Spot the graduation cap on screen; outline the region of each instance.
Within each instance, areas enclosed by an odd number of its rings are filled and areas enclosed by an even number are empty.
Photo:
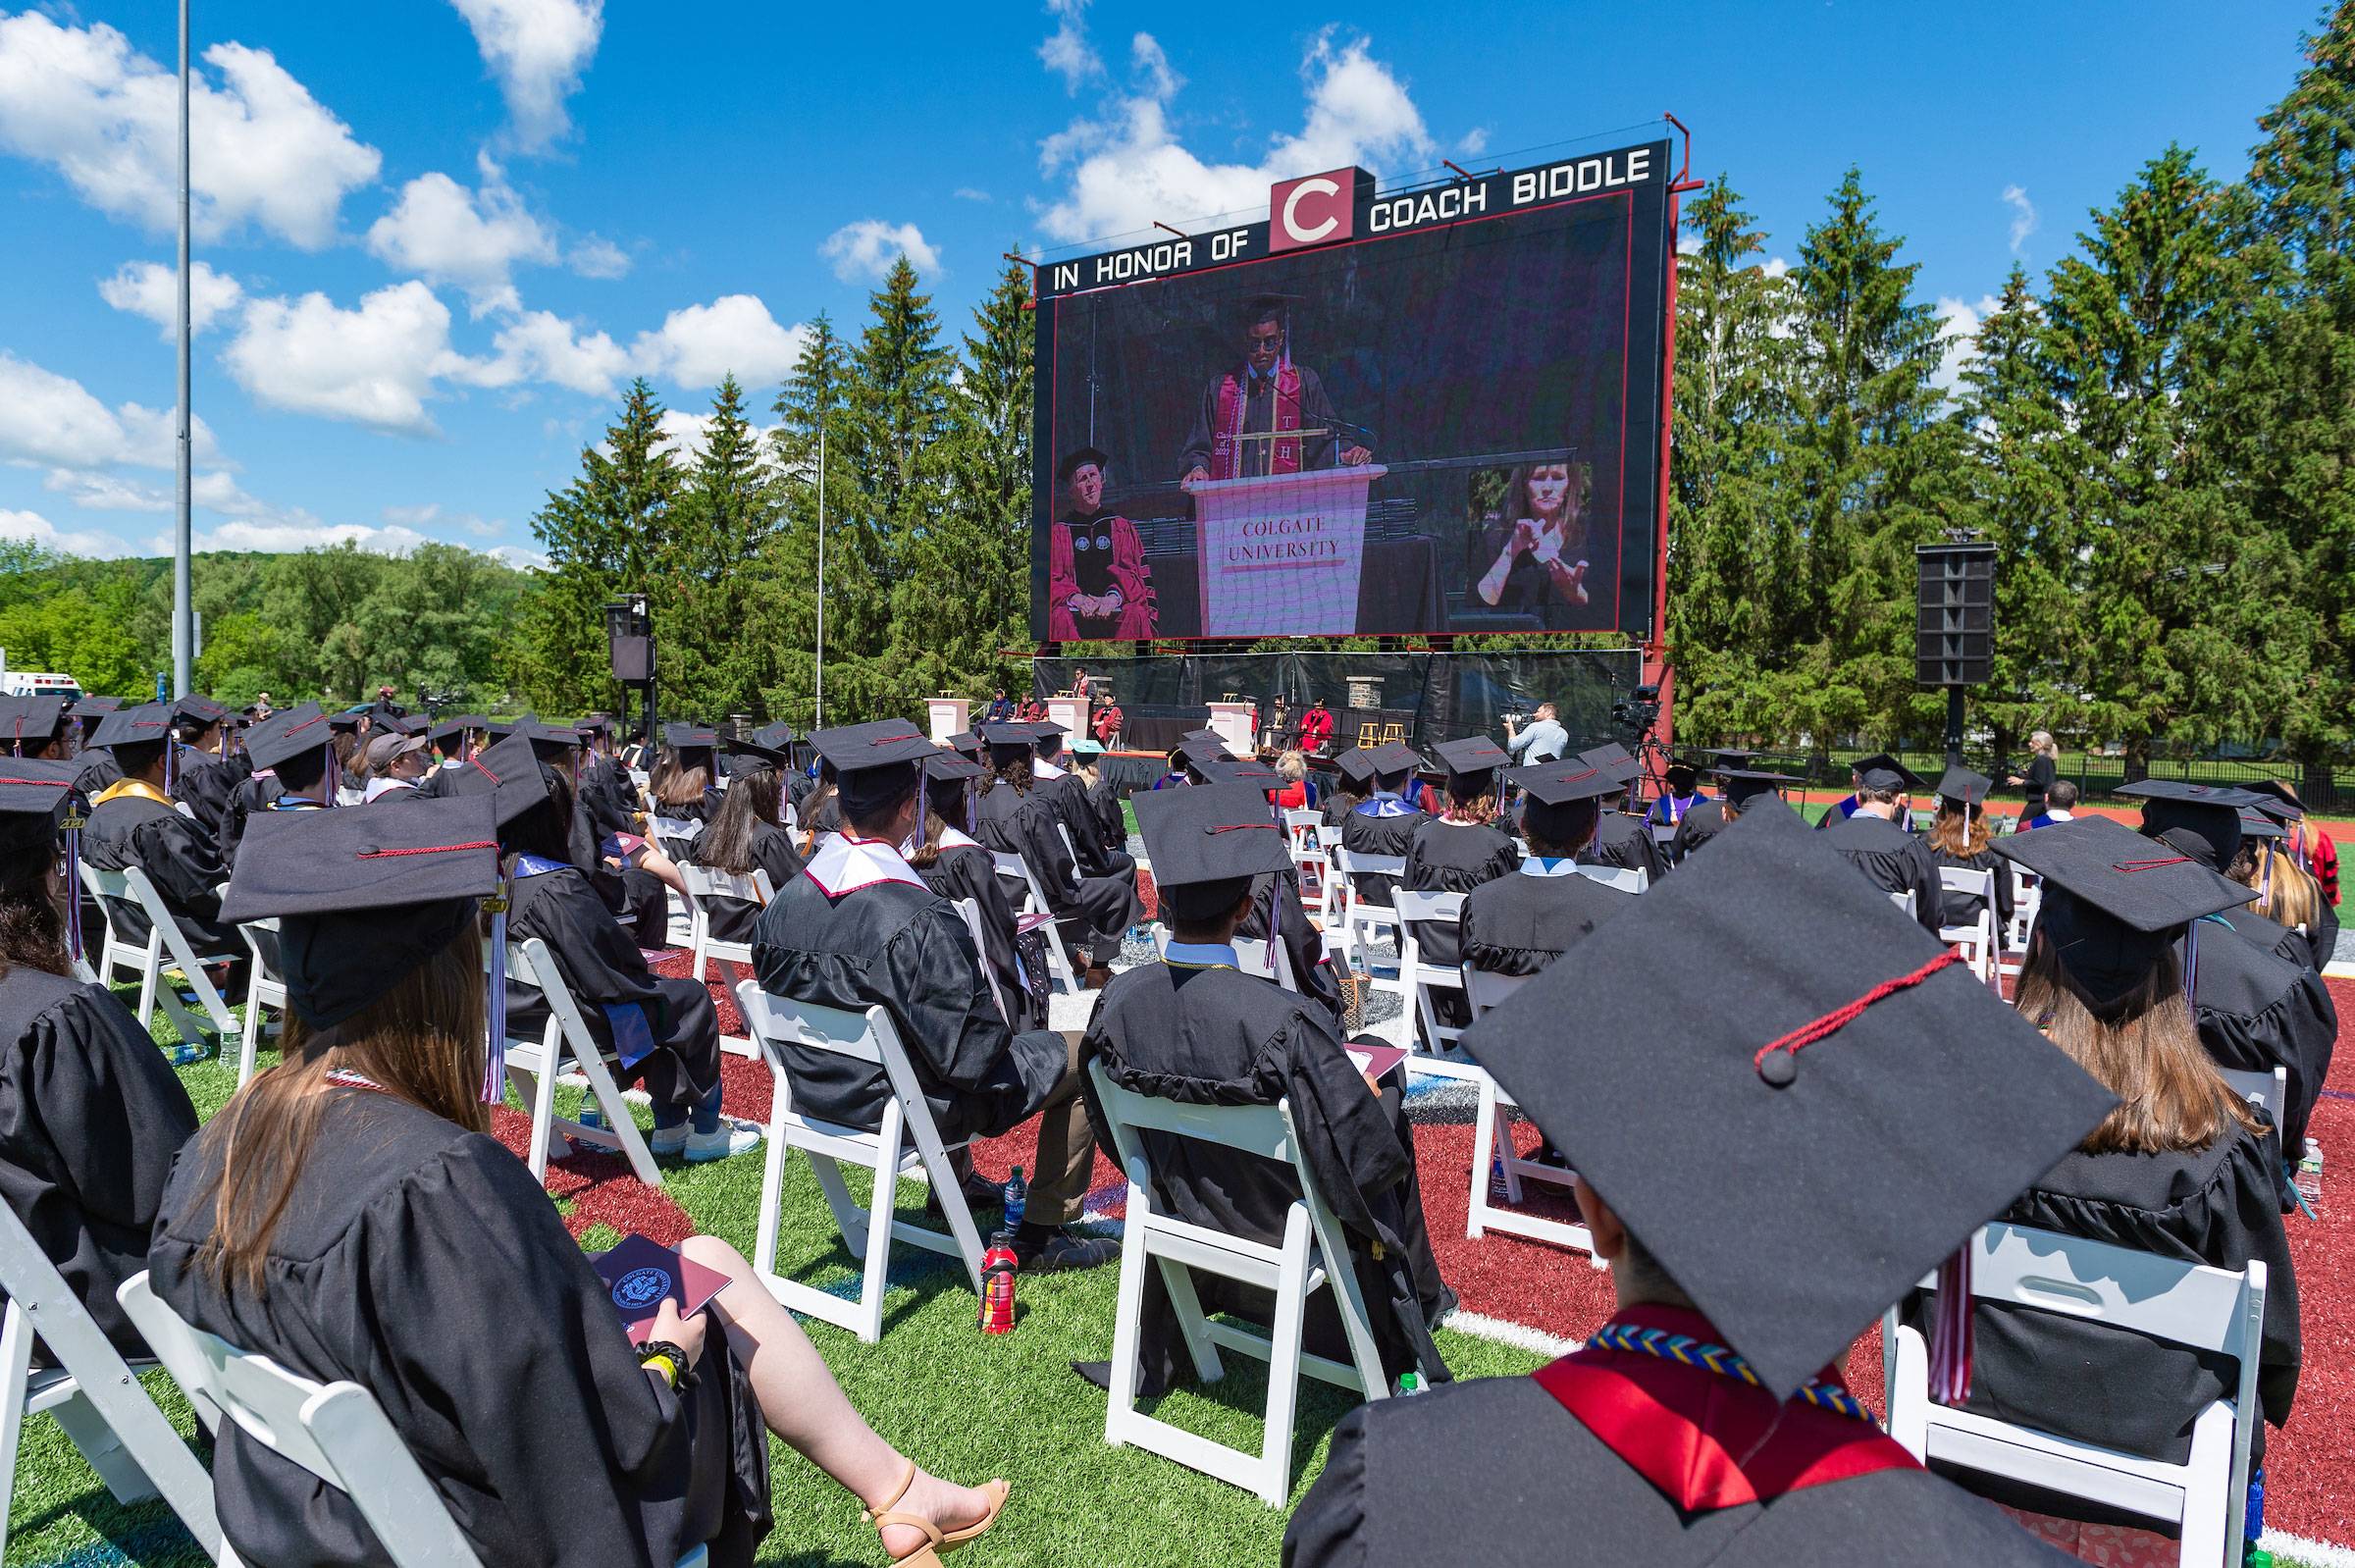
[[[1092,465],[1098,467],[1100,471],[1109,467],[1110,459],[1106,453],[1094,446],[1082,446],[1065,454],[1057,465],[1056,479],[1059,484],[1066,484],[1078,467]]]
[[[1712,842],[1712,851],[1632,903],[1474,1024],[1463,1041],[1776,1397],[1793,1394],[1902,1295],[2082,1139],[2117,1102],[1789,811],[1742,817]],[[1564,1019],[1577,1018],[1577,1050],[1564,1050]]]
[[[1133,798],[1139,833],[1143,837],[1159,898],[1176,919],[1212,919],[1245,898],[1256,876],[1291,866],[1286,837],[1273,818],[1263,790],[1248,783],[1211,783],[1186,788],[1141,793]]]
[[[2112,1007],[2140,985],[2163,952],[2196,919],[2241,907],[2257,897],[2256,891],[2218,875],[2197,857],[2143,836],[2114,819],[2090,815],[1994,840],[1995,853],[2046,880],[2033,939],[2053,946],[2070,981],[2096,1010]]]

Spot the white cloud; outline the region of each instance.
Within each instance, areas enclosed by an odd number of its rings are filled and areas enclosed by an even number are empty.
[[[544,552],[517,546],[503,545],[481,551],[486,555],[513,569],[530,571],[545,570],[550,563],[550,557]]]
[[[564,101],[575,91],[602,33],[602,0],[452,0],[471,28],[487,66],[498,79],[513,122],[513,141],[522,151],[540,150],[570,129]]]
[[[675,458],[682,462],[694,462],[703,455],[712,416],[668,407],[661,415],[658,424],[662,437],[673,444]],[[782,426],[763,426],[754,423],[750,431],[758,452],[765,452],[768,447],[768,438]]]
[[[1141,230],[1155,222],[1237,212],[1264,205],[1268,186],[1277,180],[1358,163],[1374,168],[1403,160],[1421,164],[1437,159],[1437,147],[1405,88],[1387,66],[1373,58],[1363,36],[1341,42],[1330,26],[1313,40],[1300,66],[1308,101],[1301,131],[1276,139],[1258,164],[1209,164],[1181,144],[1170,125],[1170,107],[1182,83],[1152,35],[1137,33],[1131,48],[1132,91],[1113,99],[1103,119],[1076,121],[1042,144],[1041,172],[1066,180],[1065,193],[1040,213],[1041,226],[1056,240],[1079,240]]]
[[[60,552],[89,556],[112,557],[131,553],[128,546],[121,541],[100,533],[60,530],[39,513],[26,510],[0,508],[0,539],[27,542]]]
[[[1048,69],[1064,78],[1068,89],[1075,94],[1083,84],[1106,74],[1102,59],[1088,39],[1085,26],[1085,12],[1091,0],[1048,0],[1046,9],[1057,21],[1057,29],[1039,47],[1038,56]]]
[[[1954,296],[1939,296],[1934,312],[1940,326],[1938,335],[1944,346],[1940,368],[1932,375],[1932,383],[1951,397],[1961,395],[1962,375],[1976,351],[1976,337],[1985,318],[1996,311],[2000,302],[1992,295],[1982,295],[1974,304]]]
[[[554,238],[506,183],[496,165],[486,158],[482,162],[483,184],[472,192],[442,172],[429,173],[407,183],[392,209],[369,228],[367,248],[391,268],[462,288],[476,317],[491,309],[515,310],[520,303],[509,275],[518,263],[550,263],[558,256]]]
[[[601,280],[619,279],[627,274],[631,266],[631,258],[620,246],[596,235],[590,235],[577,243],[565,259],[572,272],[584,277]]]
[[[968,186],[960,186],[951,193],[955,199],[980,203],[988,203],[993,199],[986,190]]]
[[[470,365],[448,347],[449,311],[424,283],[412,280],[364,294],[356,310],[338,307],[324,293],[312,292],[295,299],[257,298],[248,305],[242,327],[222,355],[232,374],[258,401],[275,408],[354,422],[392,433],[430,435],[437,431],[424,406],[438,377],[465,372]]]
[[[100,468],[121,464],[168,470],[176,464],[174,412],[126,402],[110,409],[79,383],[0,350],[0,460],[73,469]],[[193,457],[201,462],[221,460],[211,431],[199,416],[191,429]]]
[[[51,166],[94,208],[164,233],[177,224],[178,92],[176,74],[131,48],[124,34],[110,26],[66,26],[37,11],[0,17],[0,148]],[[215,75],[197,72],[191,89],[192,223],[197,236],[210,241],[248,224],[303,248],[317,249],[334,239],[342,196],[376,178],[382,159],[264,51],[226,41],[203,52]]]
[[[494,538],[504,532],[506,525],[503,520],[486,520],[471,512],[449,513],[438,501],[410,505],[388,505],[380,508],[380,515],[386,524],[398,529],[421,530],[429,524],[439,521],[480,538]]]
[[[916,225],[912,223],[895,226],[870,218],[850,223],[829,235],[819,246],[819,255],[830,261],[837,278],[847,283],[863,277],[881,280],[903,253],[919,271],[936,272],[940,266],[938,250],[925,240]]]
[[[427,537],[410,529],[354,524],[328,525],[304,512],[296,519],[282,521],[234,520],[194,534],[193,548],[198,550],[233,550],[274,552],[297,552],[317,548],[353,543],[365,549],[388,554],[403,553],[428,541]],[[158,554],[171,549],[170,536],[158,536],[150,543]]]
[[[151,261],[126,262],[113,276],[100,280],[98,289],[105,301],[116,309],[147,317],[156,323],[167,341],[178,336],[178,276],[175,268]],[[234,277],[218,272],[199,259],[191,267],[190,312],[192,332],[199,335],[226,316],[232,315],[242,304],[243,287]]]
[[[550,311],[531,311],[520,316],[500,330],[494,340],[494,355],[487,360],[467,361],[451,370],[456,378],[484,388],[504,388],[528,381],[548,382],[590,396],[611,396],[619,376],[629,367],[630,355],[602,332],[582,333]]]
[[[706,304],[671,311],[658,331],[638,334],[629,356],[631,363],[645,374],[665,377],[682,390],[699,391],[710,388],[731,372],[749,388],[776,383],[788,378],[803,348],[808,330],[805,326],[780,327],[758,295],[730,293]]]
[[[2014,209],[2009,234],[2009,245],[2014,254],[2020,254],[2024,241],[2038,227],[2038,215],[2023,187],[2015,183],[2006,186],[2002,193],[2002,200]]]

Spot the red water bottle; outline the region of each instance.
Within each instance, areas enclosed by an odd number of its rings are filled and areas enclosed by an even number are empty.
[[[982,1286],[978,1303],[977,1326],[986,1334],[1011,1333],[1015,1321],[1016,1277],[1019,1267],[1012,1230],[1002,1229],[993,1233],[981,1263]]]

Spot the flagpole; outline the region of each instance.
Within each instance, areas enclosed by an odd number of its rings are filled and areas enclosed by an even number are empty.
[[[823,658],[825,628],[825,509],[826,425],[825,412],[821,406],[819,413],[818,448],[819,468],[817,487],[816,639],[815,687],[812,729],[822,727],[823,676]]]
[[[191,690],[193,636],[191,599],[192,483],[190,212],[190,136],[189,0],[179,0],[179,37],[178,339],[176,444],[177,482],[172,636],[174,697],[187,696]]]

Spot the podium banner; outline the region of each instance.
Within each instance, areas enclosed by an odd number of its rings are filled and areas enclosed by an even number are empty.
[[[1192,489],[1197,524],[1202,636],[1344,635],[1356,629],[1369,486],[1388,471],[1377,463],[1296,473],[1197,483]]]

